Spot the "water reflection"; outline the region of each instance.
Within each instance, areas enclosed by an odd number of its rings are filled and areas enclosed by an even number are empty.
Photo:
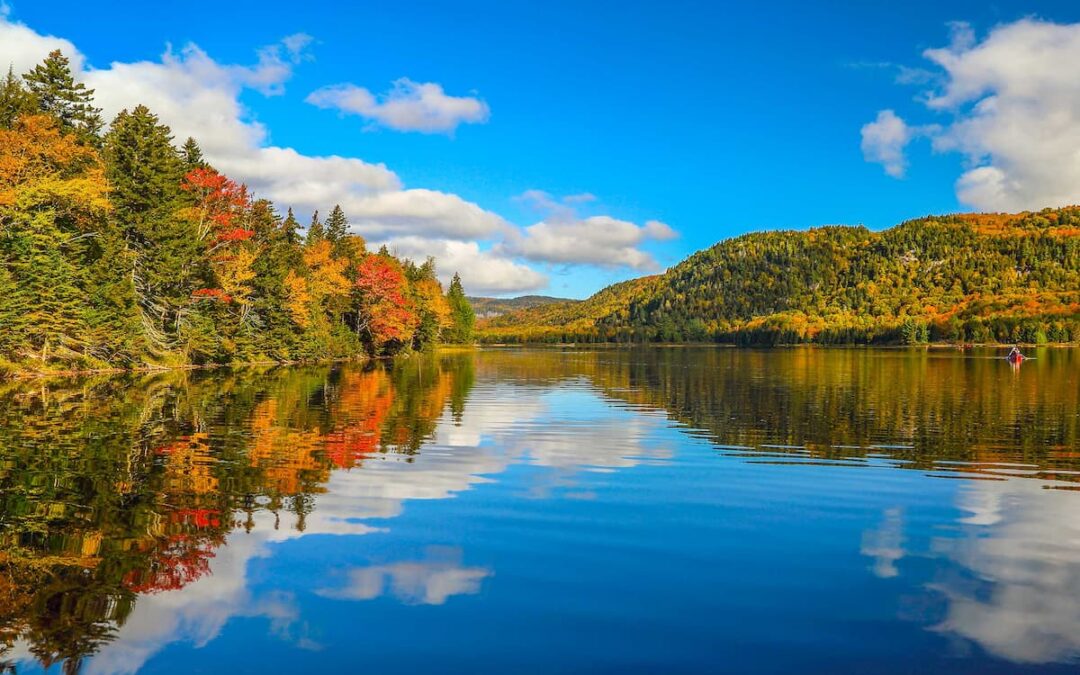
[[[520,578],[460,544],[442,545],[436,531],[453,514],[443,506],[426,527],[401,519],[407,511],[485,489],[493,506],[467,512],[472,527],[506,528],[518,500],[547,500],[570,539],[580,527],[569,502],[608,502],[620,513],[664,509],[693,524],[702,508],[735,509],[745,493],[766,503],[789,496],[737,481],[726,466],[744,465],[819,504],[830,500],[829,480],[864,482],[874,521],[859,529],[854,502],[838,524],[812,525],[855,552],[878,584],[897,583],[939,609],[907,618],[930,632],[967,640],[988,654],[1015,664],[1068,662],[1080,653],[1080,528],[1075,492],[1064,490],[1080,476],[1080,356],[1074,351],[1048,351],[1016,373],[1002,360],[948,354],[828,350],[755,351],[660,349],[636,351],[494,351],[419,357],[398,364],[178,373],[0,385],[0,660],[95,673],[136,672],[173,642],[207,646],[239,619],[257,620],[272,639],[299,649],[330,649],[308,607],[312,597],[335,603],[396,603],[440,609]],[[290,584],[257,583],[252,576],[303,538],[307,550],[323,551],[325,538],[341,539],[324,565],[319,552],[300,559],[312,572]],[[745,555],[736,538],[703,544],[688,532],[652,551],[654,556],[691,556],[708,564]],[[596,551],[650,547],[614,519]],[[776,517],[750,510],[736,526],[768,536]],[[651,468],[634,489],[619,487],[624,478],[586,480],[583,476]],[[549,525],[531,518],[518,537],[548,537]]]
[[[441,550],[436,548],[428,550],[426,560],[408,561],[350,569],[346,571],[344,586],[337,588],[322,589],[317,592],[326,597],[351,600],[371,600],[388,593],[406,604],[442,605],[450,596],[477,593],[483,580],[492,574],[490,570],[480,567],[466,567],[461,564],[462,555],[460,550]]]
[[[964,519],[963,536],[935,539],[932,552],[953,562],[964,574],[943,576],[928,585],[948,599],[948,613],[936,628],[966,637],[992,653],[1015,662],[1038,663],[1071,661],[1080,655],[1080,533],[1080,519],[1074,494],[1041,489],[1039,484],[1025,480],[969,483],[959,494],[959,506],[972,515]]]

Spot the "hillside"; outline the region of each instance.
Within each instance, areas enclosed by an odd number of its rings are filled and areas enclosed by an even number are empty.
[[[475,297],[471,296],[467,298],[473,308],[477,318],[488,318],[524,309],[558,303],[574,303],[579,301],[568,299],[537,295],[528,295],[510,298]]]
[[[661,275],[614,285],[579,303],[543,306],[504,315],[479,323],[480,339],[487,342],[627,341],[711,341],[742,344],[815,343],[915,343],[931,341],[1004,342],[1067,342],[1080,340],[1080,206],[1018,214],[969,214],[916,219],[877,233],[862,227],[834,226],[801,231],[761,232],[728,239],[697,253]]]

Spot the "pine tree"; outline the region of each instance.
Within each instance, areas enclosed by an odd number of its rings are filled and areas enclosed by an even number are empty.
[[[163,216],[176,208],[176,202],[180,194],[179,188],[184,168],[172,142],[171,132],[147,107],[140,105],[130,111],[124,110],[114,120],[105,138],[104,155],[107,176],[110,184],[110,196],[116,217],[123,222],[130,238],[136,238],[140,246],[146,244],[155,224],[146,222]]]
[[[36,98],[41,111],[59,120],[62,132],[75,132],[83,141],[96,145],[100,142],[100,134],[103,124],[99,109],[93,106],[93,91],[80,82],[75,82],[69,60],[58,50],[54,50],[43,62],[24,75],[26,85]]]
[[[54,213],[46,210],[26,214],[15,226],[17,237],[21,240],[11,266],[14,276],[18,279],[27,302],[25,314],[22,318],[24,337],[33,358],[46,365],[56,358],[70,359],[81,351],[85,335],[83,317],[85,297],[81,290],[81,272],[75,263],[71,236],[58,229]]]
[[[183,204],[180,184],[184,169],[182,160],[172,144],[171,132],[146,106],[139,106],[130,112],[125,110],[118,115],[105,138],[104,155],[113,208],[112,219],[114,227],[135,256],[130,260],[141,307],[153,326],[162,332],[153,336],[152,343],[162,350],[176,337],[179,314],[188,303],[201,258],[201,245],[193,235],[190,224],[177,214]]]
[[[326,238],[325,228],[319,218],[319,214],[317,210],[312,214],[312,219],[307,231],[305,242],[308,246]]]
[[[117,231],[108,229],[90,240],[87,258],[85,279],[88,301],[86,313],[88,352],[101,360],[118,365],[126,365],[139,362],[146,353],[147,344],[143,337],[140,309],[132,271],[137,258]]]
[[[340,205],[335,205],[326,221],[325,226],[326,238],[333,243],[339,242],[347,233],[348,221]]]
[[[450,285],[447,295],[447,300],[450,306],[452,323],[448,338],[451,342],[463,344],[471,343],[473,341],[475,325],[475,314],[464,292],[459,275],[455,273]]]
[[[284,239],[290,244],[298,244],[300,240],[298,232],[300,228],[300,224],[295,217],[291,207],[287,210],[287,215],[282,224],[282,228]]]
[[[26,321],[27,305],[24,290],[9,270],[11,253],[10,239],[6,237],[0,243],[0,357],[19,355],[27,346]]]
[[[188,137],[184,143],[180,152],[181,157],[184,165],[185,171],[188,171],[199,168],[206,168],[209,166],[205,160],[200,147],[194,138]]]
[[[38,105],[34,96],[21,80],[14,73],[13,69],[9,67],[7,75],[0,84],[0,128],[9,129],[13,127],[16,119],[22,115],[33,114],[38,111]]]

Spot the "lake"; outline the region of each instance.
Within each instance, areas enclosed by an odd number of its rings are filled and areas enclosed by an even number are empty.
[[[746,350],[689,347],[642,349],[500,349],[449,351],[387,363],[178,372],[0,384],[0,663],[25,672],[146,673],[230,672],[515,673],[744,673],[1075,672],[1080,654],[1080,349],[1042,349],[1017,369],[991,351],[831,349]]]

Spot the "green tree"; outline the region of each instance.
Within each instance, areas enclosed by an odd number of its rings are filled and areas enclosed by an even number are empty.
[[[340,205],[335,205],[325,223],[325,235],[327,239],[333,243],[337,243],[346,235],[348,223],[347,219]]]
[[[75,81],[68,59],[58,50],[53,50],[43,62],[24,75],[23,80],[35,97],[41,111],[58,119],[62,132],[74,132],[83,140],[92,144],[98,144],[103,123],[99,109],[93,105],[94,90],[87,88],[83,83]]]
[[[204,159],[200,146],[194,138],[188,137],[181,148],[180,155],[186,172],[198,168],[208,168],[208,165]]]
[[[311,222],[307,230],[305,241],[309,245],[326,238],[326,232],[323,224],[320,220],[318,211],[316,209],[313,213]]]
[[[290,245],[298,245],[301,239],[298,233],[300,228],[300,224],[295,217],[291,207],[287,210],[287,215],[282,224],[282,229],[284,238]]]
[[[38,105],[34,96],[21,80],[15,74],[13,69],[9,67],[8,73],[0,84],[0,128],[9,129],[13,127],[16,119],[22,115],[32,114],[38,112]]]
[[[23,338],[32,358],[37,360],[43,366],[58,358],[64,360],[77,360],[84,344],[85,332],[81,272],[74,260],[78,244],[74,235],[61,229],[52,211],[46,208],[23,214],[13,225],[16,240],[13,250],[14,255],[9,263],[21,287],[26,312],[22,320]]]
[[[447,299],[451,313],[451,327],[448,332],[448,340],[454,343],[465,344],[473,342],[475,326],[475,314],[463,290],[459,274],[455,273],[448,290]]]
[[[172,145],[171,131],[146,106],[140,105],[131,111],[123,110],[114,120],[105,138],[104,155],[107,176],[110,186],[110,196],[116,218],[122,223],[127,237],[141,247],[145,245],[153,234],[153,221],[163,219],[176,208],[184,167],[180,157]]]
[[[180,185],[184,170],[183,161],[173,146],[171,132],[147,107],[141,105],[130,111],[122,111],[113,122],[105,138],[103,153],[113,209],[112,216],[114,227],[131,252],[129,276],[134,280],[140,308],[147,320],[150,342],[158,351],[174,347],[180,330],[181,314],[189,302],[196,278],[202,271],[200,266],[202,245],[193,234],[190,222],[178,213],[185,204]]]

